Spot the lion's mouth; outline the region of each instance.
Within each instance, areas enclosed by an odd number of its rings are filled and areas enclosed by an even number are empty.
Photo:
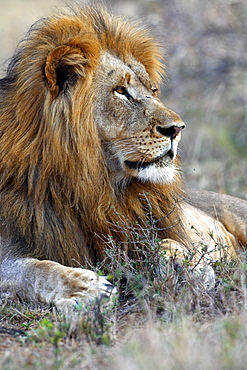
[[[144,169],[153,164],[163,164],[164,166],[164,158],[167,159],[173,160],[174,158],[174,152],[172,148],[169,151],[162,155],[157,157],[153,160],[148,162],[140,161],[131,161],[125,160],[124,162],[130,169],[141,170],[139,169]]]

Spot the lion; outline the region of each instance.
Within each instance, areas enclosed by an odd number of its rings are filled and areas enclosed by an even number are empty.
[[[228,253],[232,257],[247,244],[246,228],[247,203],[228,196],[185,190],[181,175],[180,162],[177,149],[185,124],[179,116],[159,100],[159,86],[165,71],[161,47],[147,28],[135,21],[116,16],[97,6],[85,6],[69,14],[53,15],[37,22],[19,45],[8,67],[6,77],[0,80],[0,190],[1,194],[0,213],[1,217],[0,230],[1,239],[0,260],[0,290],[2,298],[15,297],[54,305],[59,308],[113,296],[116,291],[112,284],[103,276],[98,276],[91,266],[104,259],[108,239],[112,238],[129,255],[134,256],[131,228],[136,222],[143,226],[151,220],[156,224],[158,237],[172,250],[185,255],[203,237],[209,245],[215,246],[215,241],[209,240],[208,231],[224,244],[228,244]],[[219,258],[219,253],[216,249],[213,258]]]

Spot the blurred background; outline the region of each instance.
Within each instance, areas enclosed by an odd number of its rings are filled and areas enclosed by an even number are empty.
[[[114,11],[135,18],[141,18],[152,30],[164,48],[168,70],[168,77],[162,87],[162,101],[180,115],[188,126],[183,134],[180,150],[185,180],[188,186],[224,192],[247,199],[247,0],[144,0],[122,1],[104,0],[105,4]],[[0,76],[3,77],[7,65],[6,60],[11,57],[17,43],[25,34],[31,24],[40,18],[68,5],[73,5],[74,0],[63,1],[59,0],[0,0]]]

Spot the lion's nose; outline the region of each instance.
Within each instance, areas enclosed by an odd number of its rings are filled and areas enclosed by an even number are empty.
[[[180,132],[182,130],[185,128],[185,124],[184,123],[179,126],[174,125],[169,127],[156,126],[156,130],[161,134],[164,136],[171,137],[169,138],[174,139]]]

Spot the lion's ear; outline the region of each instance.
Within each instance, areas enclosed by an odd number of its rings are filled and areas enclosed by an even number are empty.
[[[87,69],[94,67],[98,59],[97,52],[97,48],[93,47],[92,43],[86,43],[82,44],[73,46],[74,45],[62,45],[57,47],[49,53],[46,60],[45,69],[45,75],[47,82],[48,87],[54,99],[60,92],[61,92],[66,90],[69,86],[74,85],[79,77],[85,77]]]

